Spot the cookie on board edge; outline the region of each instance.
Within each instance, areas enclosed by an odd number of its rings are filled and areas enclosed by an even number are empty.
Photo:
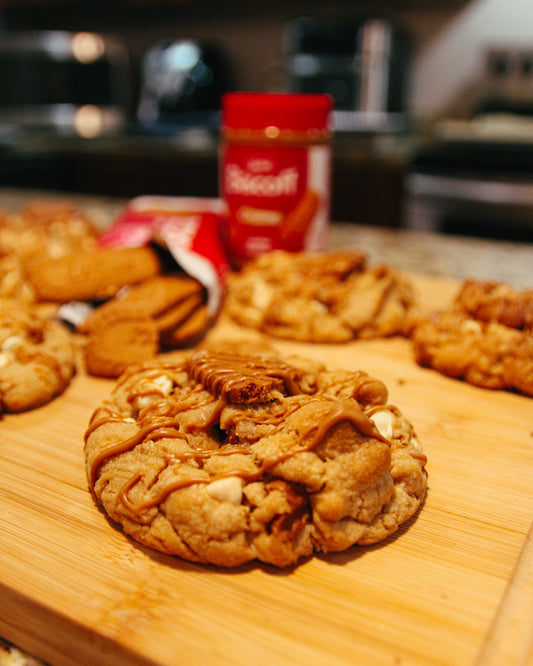
[[[431,368],[447,376],[487,389],[513,390],[533,397],[533,290],[518,290],[505,283],[465,280],[449,307],[434,312],[428,318],[417,325],[411,337],[414,356],[419,365]]]

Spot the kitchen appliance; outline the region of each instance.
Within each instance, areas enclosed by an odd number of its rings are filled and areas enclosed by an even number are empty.
[[[479,83],[471,88],[475,91],[469,118],[444,118],[435,123],[430,141],[420,146],[413,156],[406,184],[406,211],[404,216],[410,228],[528,242],[533,242],[533,46],[491,45],[486,49],[484,73]]]
[[[286,30],[287,70],[287,84],[290,92],[309,93],[329,93],[334,99],[334,128],[338,130],[387,130],[403,128],[406,121],[406,99],[409,65],[409,43],[404,33],[386,18],[337,19],[325,20],[303,17],[289,23]]]
[[[109,36],[88,32],[46,31],[6,32],[0,35],[0,128],[52,129],[61,132],[73,132],[86,136],[94,136],[104,131],[117,128],[125,122],[129,97],[129,61],[127,52],[119,41]]]
[[[230,89],[227,63],[219,49],[212,45],[189,39],[166,39],[158,42],[149,48],[142,59],[141,70],[141,89],[137,115],[138,124],[142,130],[157,133],[175,132],[179,128],[201,127],[218,128],[220,112],[221,96]]]

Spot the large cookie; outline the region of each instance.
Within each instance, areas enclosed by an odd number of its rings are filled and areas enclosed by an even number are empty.
[[[358,251],[327,253],[290,253],[279,250],[263,255],[249,262],[237,273],[229,276],[225,312],[240,324],[276,337],[311,342],[344,342],[355,339],[409,334],[415,321],[417,306],[417,299],[412,285],[408,279],[387,265],[367,266],[366,256]]]
[[[0,411],[18,412],[38,407],[48,402],[64,391],[74,372],[74,351],[70,333],[61,323],[47,316],[40,315],[32,306],[8,299],[0,299]]]
[[[341,551],[353,545],[375,543],[387,537],[416,512],[424,497],[427,483],[426,460],[410,423],[397,408],[388,404],[386,385],[362,372],[328,371],[321,364],[298,358],[279,358],[273,351],[239,345],[239,352],[231,344],[198,350],[178,362],[152,363],[130,368],[119,378],[109,398],[95,410],[85,436],[86,471],[91,490],[113,520],[139,542],[184,559],[230,567],[255,559],[282,567],[318,552]]]
[[[516,390],[527,395],[533,395],[533,290],[520,291],[502,283],[465,280],[449,307],[433,313],[427,320],[420,322],[413,332],[412,341],[415,359],[422,366],[430,367],[443,374],[484,388]]]

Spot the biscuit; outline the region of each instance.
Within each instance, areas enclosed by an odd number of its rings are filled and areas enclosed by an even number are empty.
[[[311,342],[345,342],[355,339],[409,334],[418,314],[417,296],[409,279],[384,264],[368,268],[365,255],[361,252],[313,253],[293,253],[274,251],[248,263],[240,272],[229,276],[225,312],[239,324],[256,329],[276,337]]]
[[[175,306],[186,301],[193,296],[202,297],[202,287],[199,282],[184,275],[157,275],[132,286],[96,308],[78,328],[81,333],[88,333],[102,326],[110,313],[119,313],[127,308],[129,312],[136,311],[140,314],[156,318],[161,321],[160,328],[165,330],[173,327],[177,316],[171,314]],[[167,314],[169,320],[166,324]]]
[[[192,344],[200,338],[208,326],[209,317],[205,303],[204,289],[199,282],[183,274],[175,275],[159,275],[127,288],[92,311],[89,315],[77,328],[78,332],[86,335],[85,350],[85,362],[87,371],[94,376],[118,377],[129,364],[149,360],[159,352]]]
[[[84,349],[85,366],[88,373],[92,375],[111,378],[116,378],[131,364],[144,362],[154,358],[158,351],[158,334],[154,321],[149,317],[126,312],[121,316],[110,316],[104,325],[91,332],[86,341]]]
[[[193,296],[180,306],[177,306],[172,314],[174,318],[175,323],[172,327],[168,327],[168,317],[163,320],[156,318],[156,324],[160,333],[160,343],[163,348],[170,349],[193,345],[204,335],[210,322],[210,316],[207,306],[196,297]],[[167,328],[162,328],[163,322]],[[179,321],[176,320],[179,314]]]
[[[319,552],[342,551],[356,544],[372,544],[384,539],[415,514],[424,499],[427,483],[426,460],[411,424],[396,407],[389,405],[386,385],[361,371],[328,371],[322,364],[305,359],[278,356],[272,349],[227,343],[214,347],[199,348],[178,360],[130,366],[117,381],[110,396],[94,411],[85,434],[84,454],[89,488],[111,518],[140,543],[187,560],[231,568],[256,559],[283,568]]]
[[[124,248],[100,248],[61,257],[57,259],[47,258],[30,262],[25,268],[26,276],[35,291],[38,300],[56,302],[104,300],[114,296],[122,286],[138,283],[161,272],[161,264],[156,252],[151,247],[126,247]]]
[[[50,401],[65,390],[75,370],[74,359],[74,350],[69,330],[57,321],[38,313],[34,306],[10,299],[0,299],[0,410],[10,412],[18,412],[38,407]]]
[[[420,366],[432,368],[444,375],[465,381],[482,388],[512,390],[533,396],[533,328],[530,323],[533,319],[533,302],[530,291],[519,291],[506,284],[479,282],[468,280],[463,283],[449,308],[436,311],[415,327],[411,339],[415,359]]]

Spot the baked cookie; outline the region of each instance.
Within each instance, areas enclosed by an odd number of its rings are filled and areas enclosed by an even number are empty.
[[[0,216],[0,255],[13,255],[24,261],[37,257],[47,257],[56,258],[77,252],[82,252],[95,247],[98,234],[95,223],[80,209],[73,202],[65,200],[36,200],[30,202],[15,213],[10,214],[6,213]]]
[[[161,264],[158,255],[151,247],[99,248],[55,258],[45,258],[29,262],[25,268],[25,274],[36,294],[36,298],[41,301],[64,303],[70,301],[96,301],[108,299],[116,294],[123,286],[137,283],[161,273]]]
[[[361,371],[329,371],[321,364],[305,359],[280,357],[267,347],[227,344],[201,348],[174,362],[154,362],[127,369],[117,382],[109,398],[95,410],[85,435],[85,462],[89,486],[110,517],[122,525],[125,532],[143,544],[188,560],[231,567],[256,559],[282,568],[316,552],[342,551],[355,544],[371,544],[386,538],[417,511],[423,501],[427,483],[426,460],[411,424],[396,407],[389,405],[386,385]]]
[[[410,281],[387,265],[367,266],[366,256],[359,251],[328,253],[290,253],[279,250],[261,256],[247,263],[240,272],[229,275],[225,311],[234,321],[276,337],[311,342],[345,342],[360,338],[370,338],[409,334],[416,318],[417,298]]]
[[[484,388],[513,390],[533,396],[533,291],[517,291],[507,284],[467,280],[461,286],[452,304],[446,309],[434,312],[428,319],[418,324],[411,337],[415,358],[419,365],[433,368],[443,374]]]
[[[18,412],[38,407],[48,402],[64,391],[74,372],[74,351],[70,333],[62,324],[51,318],[39,314],[35,308],[14,300],[0,299],[0,410],[11,412]]]
[[[30,303],[37,298],[32,284],[26,277],[24,268],[27,263],[36,259],[51,258],[55,259],[95,247],[97,238],[97,230],[91,219],[69,201],[42,200],[31,202],[16,213],[0,212],[0,297],[17,298]]]
[[[118,377],[129,364],[143,362],[155,357],[158,352],[189,345],[198,340],[207,329],[209,318],[206,305],[205,290],[197,280],[180,273],[156,276],[120,291],[116,296],[93,310],[85,320],[78,325],[77,330],[86,335],[85,354],[86,369],[90,374],[109,377]]]

